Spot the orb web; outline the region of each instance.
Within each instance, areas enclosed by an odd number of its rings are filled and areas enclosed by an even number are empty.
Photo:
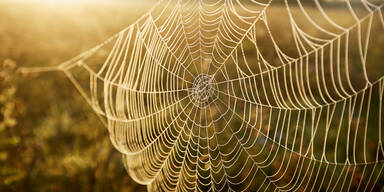
[[[136,22],[96,47],[58,66],[68,77],[107,126],[112,143],[122,154],[125,167],[132,178],[138,183],[148,185],[148,191],[380,191],[384,188],[383,163],[383,105],[384,81],[383,58],[381,45],[384,30],[383,1],[361,0],[357,1],[251,0],[247,1],[231,0],[212,1],[208,0],[162,0]]]
[[[215,100],[217,96],[216,83],[214,77],[209,75],[203,74],[199,74],[195,79],[193,83],[193,87],[192,87],[190,95],[191,95],[191,99],[196,106],[200,108],[202,108],[206,107]]]

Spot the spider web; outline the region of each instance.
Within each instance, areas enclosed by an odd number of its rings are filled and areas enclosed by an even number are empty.
[[[232,0],[215,1],[203,0],[162,0],[136,22],[96,47],[56,67],[31,69],[29,71],[63,70],[108,128],[113,145],[123,154],[124,164],[130,176],[138,183],[148,185],[148,191],[349,191],[373,191],[384,190],[383,162],[383,97],[384,90],[383,57],[371,56],[370,48],[378,46],[381,35],[371,33],[372,29],[384,33],[383,1],[342,1],[333,6],[331,1],[252,0],[248,1]]]

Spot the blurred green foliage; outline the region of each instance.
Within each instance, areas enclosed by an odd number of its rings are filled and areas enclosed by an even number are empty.
[[[131,3],[117,4],[62,6],[53,6],[33,4],[0,4],[0,75],[0,191],[146,191],[145,186],[138,185],[128,176],[121,161],[121,155],[110,143],[108,131],[67,78],[61,73],[49,73],[37,75],[22,76],[16,73],[17,67],[46,66],[56,65],[88,49],[107,38],[134,21],[152,6],[151,2],[142,4],[132,1]],[[281,46],[290,47],[292,42],[287,41],[287,34],[278,34],[276,39]],[[382,70],[374,70],[384,64],[379,62],[370,65],[373,77],[382,75]],[[287,25],[283,20],[275,19],[272,31],[280,32],[276,28],[282,28]],[[374,59],[383,58],[383,48],[371,50]],[[268,53],[268,46],[266,42],[261,42],[264,46],[260,48],[271,60],[274,56]],[[384,36],[376,35],[375,40],[376,44],[384,45]],[[271,11],[271,15],[276,15],[282,11],[278,9]],[[259,34],[267,33],[260,28]],[[137,8],[131,6],[136,3]]]
[[[130,191],[145,190],[145,187],[135,184],[128,176],[121,162],[121,156],[112,146],[109,140],[107,131],[92,113],[88,113],[85,105],[79,105],[83,103],[73,90],[64,89],[62,94],[73,92],[72,96],[76,97],[78,104],[73,105],[71,101],[71,94],[59,104],[48,103],[56,97],[63,97],[58,93],[51,95],[43,90],[38,91],[39,86],[26,85],[20,76],[15,74],[16,62],[7,58],[3,63],[0,73],[0,191],[120,191]],[[52,80],[43,86],[57,93],[53,88],[55,84]],[[43,77],[43,81],[48,80]],[[30,97],[26,97],[29,93]]]
[[[18,111],[16,110],[17,100],[15,96],[17,89],[17,85],[13,84],[14,77],[12,74],[14,71],[16,66],[13,60],[5,60],[2,65],[0,71],[0,134],[0,165],[2,165],[0,168],[0,180],[2,180],[4,185],[8,185],[14,182],[21,180],[25,176],[25,172],[14,164],[7,166],[7,162],[12,159],[14,152],[17,148],[20,143],[20,138],[22,138],[11,130],[16,127],[17,123],[16,117],[20,114],[20,107]]]
[[[38,74],[23,76],[17,73],[17,68],[21,66],[42,66],[55,65],[90,48],[131,23],[146,11],[152,4],[138,4],[138,9],[129,13],[125,11],[133,4],[73,5],[58,6],[34,4],[4,3],[0,2],[0,146],[0,191],[146,191],[146,187],[135,183],[129,176],[123,166],[120,153],[114,149],[110,142],[108,132],[67,78],[61,73]],[[112,14],[119,14],[126,15],[115,19],[111,22]]]

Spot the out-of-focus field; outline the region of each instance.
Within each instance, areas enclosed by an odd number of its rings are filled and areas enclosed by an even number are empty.
[[[146,191],[145,187],[137,184],[130,179],[123,166],[120,153],[113,148],[108,136],[108,132],[67,78],[61,73],[49,73],[24,77],[16,73],[16,68],[22,66],[47,66],[56,65],[96,45],[135,21],[152,6],[153,0],[145,3],[130,1],[123,3],[57,4],[16,3],[0,3],[0,112],[0,191]]]
[[[23,76],[15,72],[18,67],[47,66],[54,66],[96,45],[135,21],[153,5],[154,1],[148,1],[144,3],[129,1],[124,3],[62,4],[10,3],[0,2],[0,159],[0,191],[143,191],[147,189],[135,183],[128,175],[123,166],[120,153],[114,149],[109,139],[107,130],[68,79],[61,72],[56,72]],[[373,35],[378,46],[370,52],[370,58],[381,58],[378,62],[369,66],[369,71],[378,73],[373,78],[381,75],[384,70],[373,70],[383,66],[382,59],[384,55],[384,35]],[[269,17],[274,20],[271,30],[279,32],[278,27],[289,29],[288,23],[280,22],[278,18]],[[286,33],[281,33],[277,38],[278,43],[289,48],[291,41],[285,41]],[[279,7],[270,13],[278,13],[285,8]],[[336,16],[341,14],[335,10],[332,14]],[[371,34],[375,34],[374,28]]]

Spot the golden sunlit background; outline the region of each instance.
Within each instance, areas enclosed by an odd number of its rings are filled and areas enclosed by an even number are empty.
[[[150,9],[155,4],[156,0],[0,0],[0,187],[1,191],[147,191],[146,187],[135,183],[128,175],[123,165],[120,154],[111,144],[107,128],[103,125],[91,108],[64,74],[60,72],[22,75],[16,70],[21,67],[55,66],[97,45],[134,22]],[[372,33],[375,39],[375,46],[370,51],[371,60],[379,61],[369,66],[371,72],[377,72],[372,77],[380,76],[383,72],[384,44],[384,35],[377,35],[380,27],[372,27]],[[278,17],[270,17],[271,28],[276,31],[280,28],[288,28],[288,23]],[[282,47],[294,49],[288,36],[284,34],[276,36],[277,41],[281,43]],[[335,5],[329,13],[335,18],[341,18],[345,12],[341,11]],[[285,8],[281,6],[272,7],[270,15],[279,15]],[[353,185],[359,182],[361,175],[357,175],[352,178]],[[360,71],[356,70],[351,78],[359,77]],[[342,23],[350,24],[354,22],[346,18]],[[360,57],[357,52],[350,53],[356,58]],[[262,31],[258,34],[267,34],[267,31]],[[372,144],[373,151],[378,147]],[[271,53],[267,58],[274,58]],[[352,81],[359,82],[358,78]]]
[[[56,65],[96,45],[122,29],[133,22],[152,7],[154,1],[139,2],[135,1],[46,0],[7,0],[0,2],[0,131],[0,191],[145,191],[145,187],[137,184],[131,180],[125,170],[121,161],[121,154],[114,149],[110,142],[107,130],[66,77],[59,72],[22,76],[16,73],[17,68],[23,66],[51,66]]]

